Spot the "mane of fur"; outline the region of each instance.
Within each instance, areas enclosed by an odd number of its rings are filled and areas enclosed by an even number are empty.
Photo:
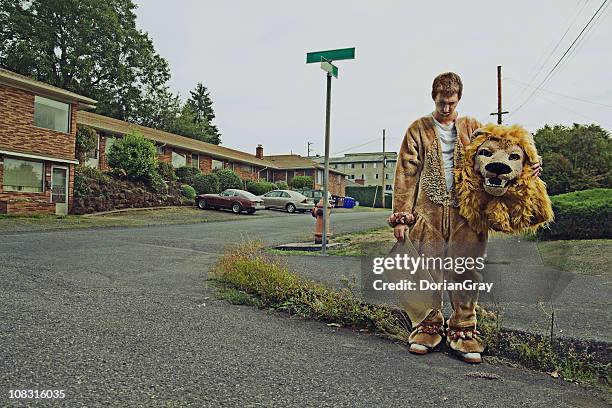
[[[460,214],[465,217],[472,228],[479,232],[491,230],[512,234],[517,234],[528,231],[534,231],[546,225],[553,220],[554,216],[550,199],[547,194],[545,183],[538,177],[534,177],[530,168],[534,164],[538,162],[538,156],[533,139],[530,133],[520,126],[516,125],[509,127],[489,124],[475,132],[475,137],[465,149],[463,166],[455,171],[455,186],[460,208]],[[510,186],[505,194],[498,197],[490,195],[484,190],[482,175],[473,169],[477,150],[486,140],[497,140],[503,142],[506,146],[517,145],[521,147],[526,155],[521,176]]]

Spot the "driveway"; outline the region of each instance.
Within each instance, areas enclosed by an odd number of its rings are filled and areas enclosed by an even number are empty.
[[[0,234],[0,359],[2,366],[0,377],[1,406],[20,402],[8,399],[10,389],[65,389],[64,401],[27,400],[22,406],[284,406],[469,406],[473,407],[532,406],[609,406],[593,392],[542,374],[504,366],[484,364],[474,368],[440,353],[422,357],[411,356],[404,347],[378,338],[276,313],[215,300],[213,290],[204,286],[208,270],[226,245],[245,239],[261,239],[270,244],[305,238],[314,227],[310,216],[298,215],[266,218],[248,218],[210,224],[175,225],[141,228],[56,231],[32,233]],[[333,217],[335,232],[348,232],[383,226],[387,214],[381,212],[339,213]]]

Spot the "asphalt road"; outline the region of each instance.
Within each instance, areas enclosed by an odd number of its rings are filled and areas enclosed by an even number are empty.
[[[304,238],[314,222],[307,214],[271,218],[243,217],[236,221],[218,223],[139,228],[59,231],[0,235],[0,406],[172,406],[233,407],[266,406],[327,407],[428,406],[476,407],[609,406],[593,391],[540,374],[517,368],[486,364],[473,367],[439,353],[421,357],[410,355],[404,347],[375,337],[269,311],[234,305],[215,299],[213,290],[205,287],[207,272],[225,246],[243,239],[261,239],[270,244]],[[387,214],[363,212],[334,215],[334,223],[337,233],[382,226]],[[9,400],[9,390],[30,390],[65,390],[64,400]]]

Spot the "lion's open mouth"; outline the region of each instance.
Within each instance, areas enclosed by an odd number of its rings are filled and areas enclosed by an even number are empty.
[[[504,180],[497,177],[492,177],[488,178],[484,179],[485,186],[492,187],[498,187],[502,188],[505,187],[508,182],[508,180]]]

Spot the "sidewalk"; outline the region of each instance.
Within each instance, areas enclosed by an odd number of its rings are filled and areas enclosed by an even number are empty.
[[[557,337],[570,338],[580,341],[608,343],[598,345],[612,353],[612,289],[604,278],[580,275],[561,271],[543,265],[535,242],[522,240],[518,237],[501,237],[489,239],[484,280],[494,283],[492,293],[481,295],[480,303],[489,310],[500,310],[502,314],[502,324],[504,328],[549,336],[551,324],[550,313],[552,307],[555,312],[555,325],[554,332]],[[345,287],[340,278],[355,279],[355,292],[360,294],[366,302],[398,305],[391,294],[363,290],[362,282],[371,272],[370,264],[366,258],[353,257],[293,256],[281,256],[294,271],[304,276],[336,288]],[[447,297],[445,301],[446,314],[450,314]]]

